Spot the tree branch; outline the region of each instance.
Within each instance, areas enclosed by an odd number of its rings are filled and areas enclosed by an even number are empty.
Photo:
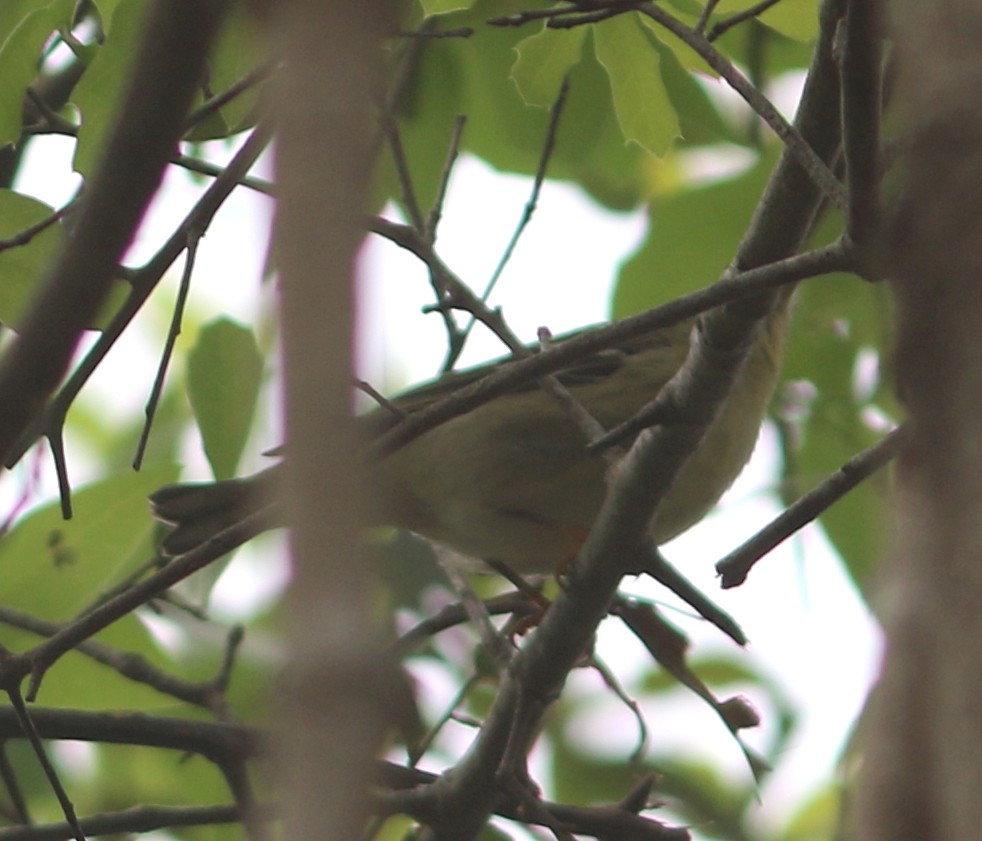
[[[899,428],[875,444],[851,459],[811,491],[798,499],[760,531],[717,563],[716,570],[721,578],[721,587],[726,590],[743,584],[753,566],[780,543],[817,518],[835,502],[895,457],[903,444],[903,429]]]
[[[115,127],[81,205],[77,226],[49,273],[25,317],[22,331],[0,359],[0,404],[5,407],[0,417],[0,462],[5,462],[25,428],[31,423],[64,374],[82,332],[91,324],[109,291],[113,273],[159,183],[164,167],[172,152],[214,36],[228,6],[228,0],[158,0],[150,7],[133,77]]]
[[[498,775],[515,770],[501,768],[506,756],[525,755],[538,732],[543,712],[559,693],[569,671],[580,658],[609,607],[622,575],[645,541],[648,523],[689,453],[695,449],[713,416],[702,407],[722,402],[746,351],[749,337],[771,304],[772,296],[765,293],[737,301],[712,312],[703,319],[702,337],[669,387],[675,388],[680,415],[694,422],[652,429],[642,434],[614,476],[602,509],[562,590],[529,642],[516,654],[485,722],[466,756],[435,784],[440,809],[428,836],[434,841],[461,841],[475,836],[496,803]],[[823,196],[792,151],[785,149],[734,260],[735,267],[754,267],[794,254],[810,231]],[[825,166],[838,153],[840,138],[838,77],[832,56],[832,37],[843,10],[841,0],[827,0],[823,7],[822,29],[797,118],[798,131]]]

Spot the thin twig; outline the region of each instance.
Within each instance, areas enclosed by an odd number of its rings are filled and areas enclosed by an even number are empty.
[[[85,835],[78,821],[74,806],[48,757],[38,732],[27,709],[18,684],[7,684],[6,691],[20,722],[22,729],[30,744],[57,799],[68,824],[76,841],[85,841]]]
[[[0,743],[0,776],[10,797],[13,812],[10,816],[17,822],[26,824],[31,823],[30,813],[27,801],[7,751],[7,741],[3,739]]]
[[[77,206],[78,197],[71,200],[65,205],[40,221],[6,239],[0,239],[0,252],[11,248],[18,247],[28,244],[34,237],[51,227],[67,215]]]
[[[456,115],[447,154],[441,174],[436,196],[427,219],[423,235],[431,244],[435,243],[437,230],[442,214],[447,191],[451,175],[459,154],[463,131],[466,124],[466,115]]]
[[[219,94],[213,96],[189,114],[182,129],[186,132],[205,119],[219,110],[238,96],[268,79],[276,69],[276,62],[268,62],[252,70],[241,79]]]
[[[468,38],[472,36],[475,31],[473,27],[457,27],[459,28],[444,30],[400,30],[395,33],[395,37],[405,38],[428,39],[461,38]]]
[[[571,10],[565,7],[553,7],[548,9],[538,10],[529,10],[518,13],[492,18],[487,20],[488,25],[506,27],[517,27],[522,26],[526,23],[568,15]]]
[[[707,0],[696,24],[694,28],[697,33],[704,33],[707,24],[719,2],[719,0]]]
[[[468,621],[468,614],[459,602],[445,606],[437,613],[421,621],[403,634],[385,650],[385,654],[402,657],[440,632]],[[518,591],[513,591],[483,601],[484,610],[490,615],[514,614],[521,618],[537,614],[541,610],[527,596]]]
[[[456,712],[470,691],[478,684],[480,678],[477,674],[468,676],[463,681],[434,723],[422,737],[414,744],[407,747],[409,767],[415,767],[444,727],[453,719]]]
[[[491,309],[472,292],[469,286],[447,267],[429,244],[411,227],[376,218],[370,222],[371,229],[410,251],[424,261],[437,281],[448,305],[454,305],[469,312],[484,324],[508,346],[516,357],[523,358],[532,357],[532,351],[523,344],[506,323],[500,311]],[[582,432],[587,444],[603,434],[603,429],[575,399],[550,371],[538,378],[544,391],[552,396]]]
[[[72,518],[71,489],[67,466],[67,459],[64,444],[63,427],[60,426],[47,434],[48,443],[54,465],[59,492],[59,497],[62,517],[67,520]]]
[[[242,811],[235,805],[211,805],[207,806],[137,806],[117,812],[99,814],[82,818],[79,822],[82,829],[94,836],[123,836],[171,830],[183,827],[212,826],[238,823],[242,821]],[[0,841],[63,841],[70,836],[68,824],[49,823],[31,826],[0,827]],[[273,810],[267,807],[259,812],[265,821],[273,819]]]
[[[208,709],[221,715],[225,713],[225,703],[222,695],[227,687],[229,669],[242,638],[241,628],[233,628],[229,633],[222,665],[214,678],[200,682],[192,682],[167,673],[153,665],[141,655],[133,652],[122,651],[97,640],[86,640],[78,644],[74,650],[98,663],[114,670],[127,679],[149,686],[162,693],[190,704]],[[41,619],[5,606],[0,606],[0,620],[3,624],[49,638],[64,629],[66,625]]]
[[[188,553],[174,558],[161,570],[96,608],[91,612],[70,623],[44,642],[27,651],[12,656],[0,663],[0,685],[11,686],[30,673],[32,678],[27,697],[32,701],[36,696],[41,678],[47,669],[62,656],[80,643],[195,572],[207,566],[268,528],[272,509],[268,506],[207,540]]]
[[[828,166],[804,139],[796,128],[789,123],[767,97],[738,70],[735,65],[714,47],[709,40],[681,22],[662,7],[647,1],[638,10],[670,31],[691,48],[725,80],[772,129],[792,153],[800,166],[804,169],[830,202],[841,211],[845,211],[847,202],[845,190]]]
[[[489,298],[513,254],[522,235],[529,224],[537,208],[542,187],[557,143],[559,124],[567,102],[569,91],[569,79],[567,75],[563,81],[558,94],[550,109],[550,117],[530,196],[526,203],[521,217],[491,277],[481,295],[481,299],[486,302]]]
[[[382,129],[390,147],[402,192],[403,204],[413,227],[422,234],[426,229],[426,222],[417,197],[401,137],[401,133],[395,120],[388,112],[384,112],[380,118]]]
[[[483,303],[487,302],[512,255],[519,240],[534,214],[552,155],[557,141],[559,121],[564,110],[569,90],[569,80],[567,75],[563,81],[556,99],[550,109],[550,118],[533,183],[532,190],[517,226],[480,298]],[[472,314],[470,319],[461,332],[459,341],[453,353],[449,355],[444,365],[444,370],[449,370],[454,366],[476,321],[476,317]]]
[[[177,339],[181,332],[183,316],[195,263],[199,241],[203,232],[197,229],[193,229],[188,232],[187,250],[177,297],[174,306],[171,320],[155,378],[144,412],[145,420],[137,446],[132,465],[135,471],[141,468],[155,414],[163,389],[168,368]]]
[[[170,162],[191,172],[216,177],[220,176],[226,169],[210,162],[182,154],[177,154],[171,158]],[[276,197],[276,189],[274,184],[268,180],[252,176],[243,176],[237,183],[242,186],[271,197]]]
[[[40,435],[47,435],[52,442],[61,435],[60,430],[69,409],[78,393],[143,305],[173,262],[186,248],[189,231],[196,229],[204,231],[226,199],[269,143],[271,132],[270,124],[264,122],[259,124],[220,176],[215,179],[167,241],[147,264],[136,272],[131,280],[132,290],[120,309],[104,328],[94,344],[50,402],[43,413],[23,434],[7,461],[8,467],[17,462]],[[63,489],[62,506],[70,511],[70,503]]]
[[[721,578],[721,587],[727,589],[742,585],[753,566],[776,546],[814,520],[849,491],[893,459],[899,452],[904,442],[904,428],[900,427],[890,433],[880,441],[852,458],[815,488],[797,500],[770,523],[747,541],[716,564],[716,570]]]
[[[716,283],[638,315],[570,337],[550,350],[500,366],[486,377],[458,390],[448,397],[408,417],[376,441],[372,447],[377,455],[385,455],[395,451],[429,430],[545,374],[552,373],[584,357],[660,328],[671,326],[721,305],[807,278],[848,269],[852,259],[848,249],[838,243],[745,271],[727,272]],[[393,223],[377,220],[372,230],[392,232]],[[592,445],[598,447],[608,446],[607,440]]]
[[[635,765],[641,761],[648,746],[649,728],[642,709],[638,701],[630,696],[620,682],[616,675],[601,658],[594,654],[590,657],[590,663],[593,669],[597,671],[604,683],[630,712],[637,723],[638,729],[638,737],[636,746],[629,760],[630,764]]]
[[[747,642],[746,635],[734,619],[680,573],[675,567],[671,565],[658,549],[653,549],[646,560],[643,571],[672,592],[692,608],[702,617],[736,642],[739,646],[745,646]]]
[[[424,229],[419,232],[431,248],[434,246],[452,171],[458,157],[463,130],[466,123],[466,116],[458,115],[455,119],[447,154],[435,198]],[[444,306],[447,290],[442,271],[427,263],[429,280],[435,294],[436,302],[434,308],[441,316],[447,336],[447,361],[444,367],[449,367],[462,349],[467,336],[459,328],[449,308]]]
[[[453,560],[445,561],[437,555],[446,576],[476,631],[485,649],[499,670],[506,670],[515,650],[504,638],[492,622],[480,599],[472,589],[465,575]]]
[[[729,30],[746,21],[757,17],[782,0],[760,0],[762,1],[715,24],[706,35],[707,40],[711,42],[716,40]]]

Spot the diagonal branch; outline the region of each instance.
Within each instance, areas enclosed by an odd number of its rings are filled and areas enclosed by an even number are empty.
[[[903,428],[901,427],[845,463],[834,473],[811,491],[798,499],[763,529],[716,564],[716,569],[721,578],[721,587],[726,589],[742,585],[753,566],[780,543],[817,518],[830,506],[860,483],[889,462],[898,454],[903,444]]]
[[[89,378],[142,307],[167,270],[187,246],[190,232],[206,230],[214,216],[269,143],[271,131],[268,123],[260,123],[233,158],[232,162],[215,179],[181,223],[151,260],[131,278],[132,290],[121,307],[101,333],[98,339],[39,417],[27,428],[6,460],[7,467],[15,464],[41,434],[59,438],[61,425],[73,401]]]
[[[0,461],[5,462],[21,434],[36,417],[66,371],[82,333],[92,321],[109,292],[114,271],[160,181],[161,175],[174,147],[213,38],[228,6],[227,0],[176,0],[172,3],[159,0],[151,5],[132,80],[119,118],[81,206],[77,227],[50,271],[25,318],[22,331],[0,360],[0,402],[5,408],[0,417]]]

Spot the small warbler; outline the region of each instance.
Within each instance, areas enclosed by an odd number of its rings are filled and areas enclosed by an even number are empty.
[[[473,558],[499,560],[521,573],[547,573],[570,561],[588,532],[604,498],[606,465],[602,456],[588,454],[584,434],[555,399],[533,382],[433,428],[372,466],[370,481],[381,523],[413,531]],[[781,293],[771,314],[763,321],[731,391],[695,453],[683,466],[652,523],[652,536],[659,545],[684,531],[704,516],[734,480],[751,455],[760,426],[776,384],[786,338],[790,293]],[[556,374],[572,395],[605,429],[624,422],[651,400],[678,369],[688,353],[692,319],[669,328],[659,329],[570,365]],[[254,476],[214,483],[169,485],[151,495],[153,515],[174,527],[161,546],[168,555],[185,552],[272,501],[278,465]],[[363,417],[375,433],[396,423],[395,411],[409,415],[488,373],[496,362],[463,372],[452,372],[404,394]]]

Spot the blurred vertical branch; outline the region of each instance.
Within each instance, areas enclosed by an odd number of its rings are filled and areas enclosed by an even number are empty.
[[[281,198],[276,229],[277,252],[281,274],[281,306],[286,388],[286,419],[291,456],[284,494],[290,520],[294,581],[289,603],[291,660],[281,694],[282,786],[288,817],[285,837],[296,839],[357,839],[363,830],[369,767],[379,740],[381,711],[370,699],[378,696],[378,638],[371,627],[369,569],[358,539],[367,515],[351,416],[352,344],[354,325],[354,264],[372,154],[371,114],[378,97],[386,0],[289,1],[265,4],[278,37],[285,70],[273,104],[278,122],[277,175]]]
[[[853,838],[869,841],[974,841],[982,824],[982,803],[977,786],[982,776],[982,386],[982,293],[982,102],[977,93],[982,82],[982,5],[954,0],[893,0],[889,7],[898,76],[894,91],[905,122],[906,186],[890,241],[900,323],[896,365],[900,392],[910,412],[910,439],[898,467],[897,544],[885,573],[886,597],[881,611],[888,640],[882,679],[869,715]]]

